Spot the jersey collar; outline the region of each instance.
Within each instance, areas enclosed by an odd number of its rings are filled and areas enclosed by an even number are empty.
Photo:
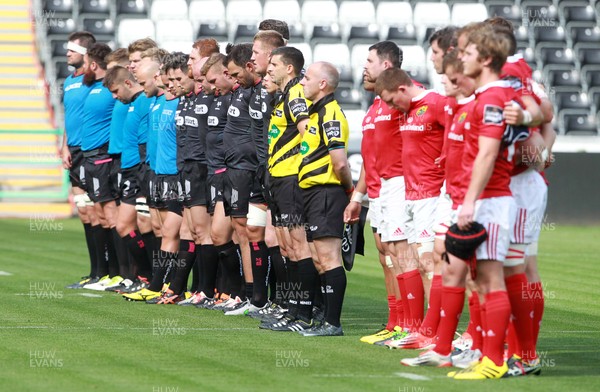
[[[317,113],[324,107],[329,103],[335,100],[334,96],[334,92],[325,96],[317,102],[312,105],[309,110],[309,115],[316,113]]]
[[[485,91],[490,88],[497,87],[506,88],[511,86],[509,82],[505,80],[498,80],[493,82],[492,82],[485,84],[487,85],[482,86],[475,90],[475,95],[481,94]]]

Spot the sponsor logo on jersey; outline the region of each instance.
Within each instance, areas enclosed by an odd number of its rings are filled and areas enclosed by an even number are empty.
[[[180,116],[176,116],[175,120],[175,124],[178,126],[182,126],[184,123],[184,118]]]
[[[214,116],[208,116],[207,121],[207,125],[212,126],[216,126],[219,124],[219,120],[218,117]]]
[[[237,107],[231,106],[230,106],[228,111],[228,115],[234,117],[239,117],[240,113],[240,111]]]
[[[73,89],[78,89],[82,87],[82,83],[80,82],[76,83],[73,83],[64,88],[65,93],[66,92],[69,91]]]
[[[308,133],[315,135],[316,135],[317,129],[315,126],[311,126],[308,130]]]
[[[468,113],[464,112],[459,116],[458,123],[461,124],[465,121],[465,120],[467,116],[467,114]]]
[[[328,139],[339,138],[341,137],[341,122],[338,120],[330,120],[330,121],[323,123],[323,129]]]
[[[299,97],[293,99],[289,102],[288,106],[292,114],[296,117],[300,115],[300,114],[307,113],[308,109],[306,101],[304,98]]]
[[[487,104],[484,106],[483,123],[485,124],[502,125],[503,121],[503,111],[502,107],[495,105],[491,105]]]
[[[283,113],[283,111],[279,109],[276,109],[275,112],[275,116],[278,117],[282,117]]]
[[[198,127],[198,122],[197,118],[188,116],[185,116],[184,121],[185,119],[185,125],[188,125],[194,127]]]
[[[464,140],[464,136],[462,134],[460,135],[457,134],[451,131],[451,132],[448,133],[448,139],[457,141],[461,142]]]
[[[263,115],[261,111],[253,109],[254,108],[249,107],[249,113],[251,118],[256,119],[258,120],[263,118]]]
[[[129,112],[134,112],[135,108],[134,106],[129,106],[128,111]]]
[[[391,121],[391,114],[386,114],[388,115],[379,115],[375,117],[374,121],[375,123],[383,121]]]
[[[421,107],[417,110],[416,114],[418,117],[422,117],[426,112],[428,108],[428,106],[426,105]]]
[[[301,155],[305,155],[309,151],[309,147],[308,143],[305,142],[307,141],[302,141],[300,148],[300,151]]]
[[[195,106],[195,111],[194,109],[195,114],[205,114],[208,112],[208,108],[207,105],[203,104],[200,104]]]
[[[101,93],[102,89],[103,88],[94,88],[96,89],[92,89],[89,94],[91,95],[93,94],[97,94]]]
[[[272,124],[269,133],[269,139],[273,138],[277,138],[280,134],[281,131],[279,129],[276,125]]]

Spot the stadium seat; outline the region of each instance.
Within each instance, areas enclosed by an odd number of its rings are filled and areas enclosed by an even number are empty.
[[[304,42],[304,35],[303,24],[300,22],[295,22],[297,23],[288,24],[289,33],[290,35],[289,42]]]
[[[306,39],[310,39],[314,26],[331,26],[338,23],[338,8],[335,0],[306,0],[302,3],[301,12],[301,20],[304,26],[305,35]]]
[[[524,16],[525,21],[531,26],[543,26],[551,28],[559,25],[558,14],[558,9],[547,1],[540,1],[536,0],[532,1],[523,2],[521,6]]]
[[[564,129],[565,134],[578,135],[591,135],[593,136],[598,135],[598,128],[595,122],[595,117],[588,112],[574,113],[567,112],[563,112],[560,116]]]
[[[42,4],[42,8],[44,16],[53,16],[51,17],[57,16],[68,15],[68,16],[72,15],[74,7],[73,8],[74,0],[44,0]]]
[[[219,22],[217,23],[200,24],[197,30],[196,38],[214,38],[218,41],[228,41],[228,31],[227,26],[225,22]]]
[[[120,47],[125,47],[135,40],[148,37],[154,39],[155,39],[155,27],[152,21],[148,19],[123,19],[119,22],[117,34],[117,42]]]
[[[67,36],[71,33],[75,32],[77,27],[75,21],[72,19],[55,18],[51,18],[46,22],[47,34],[48,37],[57,36]]]
[[[225,7],[222,0],[192,0],[189,6],[189,18],[196,29],[201,24],[211,24],[224,23],[225,19]]]
[[[58,57],[63,58],[66,56],[67,50],[67,41],[63,39],[57,39],[55,40],[51,40],[50,43],[51,57],[56,58]]]
[[[540,45],[538,50],[540,59],[544,65],[552,64],[559,65],[569,65],[574,66],[575,64],[573,51],[570,49],[566,49],[562,46],[558,46]]]
[[[110,2],[107,0],[79,0],[79,11],[80,15],[83,14],[94,14],[99,16],[102,15],[108,17],[110,14]]]
[[[518,43],[519,42],[525,42],[529,45],[529,32],[526,26],[520,26],[514,29],[514,31],[515,37]]]
[[[452,8],[451,15],[451,24],[455,26],[463,26],[469,23],[473,22],[477,22],[485,20],[488,16],[488,12],[484,4],[480,3],[455,3]]]
[[[544,42],[559,43],[566,43],[566,35],[565,30],[562,26],[558,26],[550,28],[546,26],[534,26],[534,37],[536,43]]]
[[[358,44],[351,47],[350,62],[353,72],[353,76],[354,84],[355,88],[361,88],[362,84],[363,74],[364,68],[369,51],[370,44]]]
[[[311,31],[306,32],[310,34],[310,43],[313,48],[316,44],[323,43],[339,43],[342,39],[340,26],[336,23],[328,25],[314,25]]]
[[[341,86],[336,89],[335,93],[335,98],[342,107],[342,109],[347,110],[360,109],[362,99],[360,91],[351,87]]]
[[[263,18],[262,6],[259,0],[229,0],[226,5],[226,19],[229,25],[246,24],[258,24]]]
[[[416,29],[412,24],[407,24],[403,26],[390,26],[385,35],[385,39],[393,41],[401,45],[412,45],[417,44],[417,40]]]
[[[586,93],[582,93],[579,89],[573,89],[575,90],[557,91],[555,92],[556,104],[558,110],[571,109],[585,110],[589,110],[591,102],[590,102]]]
[[[561,9],[566,23],[575,22],[587,22],[596,23],[596,17],[594,9],[587,1],[585,2],[572,2],[564,3],[560,5],[560,9]]]
[[[600,65],[596,66],[590,66],[586,67],[583,71],[584,77],[584,79],[588,85],[589,88],[600,88]]]
[[[301,21],[300,4],[298,0],[266,0],[263,7],[263,19],[281,19],[285,14],[285,20],[289,26]]]
[[[576,50],[581,66],[584,67],[590,65],[600,65],[600,46],[597,44],[581,44],[576,46],[575,50]]]
[[[304,68],[306,69],[313,61],[313,55],[311,46],[308,43],[304,42],[300,42],[296,43],[289,43],[288,46],[294,47],[301,51],[303,53],[304,59]]]
[[[410,69],[425,68],[427,64],[426,54],[424,50],[421,46],[417,45],[408,45],[404,46],[400,46],[403,52],[403,56],[402,69]]]
[[[499,16],[508,20],[515,26],[519,26],[522,25],[522,20],[523,14],[520,7],[512,1],[501,0],[499,1],[486,1],[488,12],[489,17]]]
[[[194,39],[193,28],[190,21],[186,19],[187,20],[160,20],[155,23],[156,29],[156,39],[158,44],[161,45],[166,42],[178,42],[182,41],[188,43],[188,52]]]
[[[361,43],[374,43],[380,41],[379,36],[379,30],[378,25],[372,24],[367,26],[351,26],[347,37],[347,41],[349,46],[351,47],[356,44]]]
[[[318,44],[314,46],[313,53],[313,62],[322,61],[329,62],[336,66],[336,67],[340,73],[340,81],[351,83],[352,79],[352,73],[350,59],[350,54],[348,46],[345,44]]]
[[[95,35],[97,39],[101,39],[98,37],[103,37],[103,41],[108,37],[113,38],[115,31],[115,27],[113,22],[111,19],[101,18],[103,19],[93,18],[84,18],[82,23],[84,31],[88,31]]]
[[[132,18],[137,17],[146,18],[148,15],[148,7],[146,1],[140,0],[117,0],[117,16],[120,18]]]
[[[185,41],[163,41],[160,43],[161,47],[169,51],[170,52],[181,52],[187,55],[190,51],[192,46],[192,42],[188,40]]]
[[[379,2],[376,11],[376,21],[384,30],[390,26],[402,26],[408,24],[412,24],[413,20],[413,11],[411,5],[407,2]]]
[[[581,77],[579,72],[575,70],[570,67],[564,68],[550,69],[547,72],[547,80],[549,81],[549,85],[557,88],[568,87],[573,88],[577,88],[581,89]]]
[[[66,61],[60,60],[54,62],[55,73],[57,79],[64,79],[70,75],[73,71],[73,69],[70,69]]]
[[[450,9],[446,3],[436,3],[420,2],[415,5],[413,16],[413,24],[424,34],[427,27],[444,27],[450,24]]]
[[[188,8],[187,4],[185,0],[153,0],[150,11],[150,18],[156,22],[162,20],[176,19],[180,20],[188,18]]]
[[[252,42],[254,35],[258,32],[258,28],[256,24],[238,24],[234,33],[233,40],[234,43],[248,42]]]
[[[581,43],[595,43],[600,42],[600,27],[593,25],[575,25],[571,24],[567,27],[570,31],[570,35],[572,39],[574,44]]]
[[[346,0],[341,2],[339,6],[338,17],[339,23],[342,29],[343,36],[350,40],[351,27],[365,27],[364,32],[368,32],[377,30],[375,8],[372,1],[350,1]],[[377,35],[374,42],[378,41],[378,33]],[[369,26],[373,26],[371,31],[369,30]],[[365,37],[369,39],[373,37]]]

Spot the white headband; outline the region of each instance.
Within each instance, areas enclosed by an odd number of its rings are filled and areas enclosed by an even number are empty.
[[[75,43],[71,41],[69,41],[67,45],[67,49],[78,53],[84,55],[87,53],[87,49],[86,48]]]

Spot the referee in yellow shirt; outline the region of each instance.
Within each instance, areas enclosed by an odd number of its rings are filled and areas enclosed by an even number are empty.
[[[299,168],[298,181],[303,194],[305,216],[318,256],[318,266],[325,291],[325,321],[321,326],[300,332],[305,336],[338,336],[343,335],[340,318],[347,280],[342,266],[341,243],[343,231],[343,212],[354,189],[347,157],[347,149],[349,134],[348,124],[344,114],[334,97],[334,92],[339,82],[339,73],[332,64],[325,62],[316,62],[309,67],[300,83],[303,87],[305,97],[313,102],[309,112],[309,121],[303,133],[300,147],[301,161]]]

